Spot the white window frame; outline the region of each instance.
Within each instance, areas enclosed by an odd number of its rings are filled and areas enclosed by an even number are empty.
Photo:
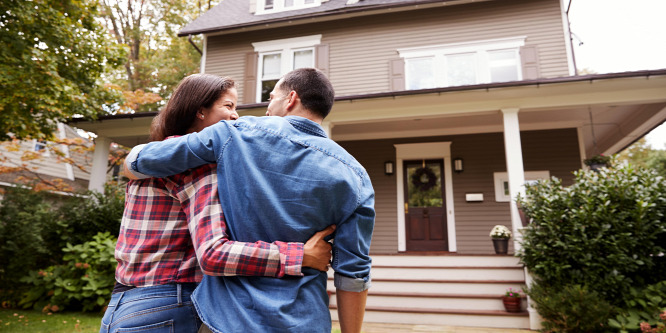
[[[48,143],[46,142],[42,142],[38,140],[33,140],[33,151],[41,154],[46,157],[50,156],[50,151],[48,148]],[[38,147],[43,147],[41,148]]]
[[[321,6],[321,0],[315,0],[310,4],[306,4],[304,0],[293,0],[294,4],[290,7],[285,7],[285,0],[273,0],[273,9],[265,9],[266,0],[257,0],[257,9],[255,14],[258,15],[269,14],[279,12],[295,10],[307,8]]]
[[[447,44],[398,49],[399,56],[405,59],[405,87],[409,89],[409,74],[407,65],[410,59],[414,59],[430,57],[434,57],[435,87],[446,87],[451,85],[447,82],[446,67],[446,56],[460,54],[474,54],[476,65],[476,80],[475,84],[490,83],[490,74],[489,57],[488,53],[492,51],[509,50],[516,52],[517,70],[517,74],[518,80],[522,80],[522,69],[519,50],[525,43],[526,36],[520,36],[506,38],[460,43]]]
[[[510,202],[511,198],[510,194],[506,193],[503,189],[508,188],[508,176],[507,172],[494,172],[493,177],[494,175],[495,201],[498,202]],[[544,170],[540,171],[524,171],[525,181],[523,185],[527,184],[541,180],[546,180],[550,178],[550,172],[548,170]]]
[[[312,60],[312,67],[314,67],[316,58],[315,50],[315,46],[321,44],[321,34],[314,35],[260,42],[252,43],[255,52],[259,54],[257,69],[257,83],[255,100],[262,103],[261,98],[263,63],[263,58],[267,55],[280,54],[281,64],[280,77],[293,69],[294,53],[298,51],[311,50],[313,55]],[[280,79],[278,77],[273,79]]]

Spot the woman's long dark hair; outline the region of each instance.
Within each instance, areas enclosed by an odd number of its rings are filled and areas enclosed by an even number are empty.
[[[183,79],[173,93],[167,104],[151,122],[150,141],[159,141],[173,135],[185,135],[192,126],[197,116],[197,112],[204,108],[209,108],[228,90],[235,87],[235,82],[230,78],[207,74],[194,74]]]

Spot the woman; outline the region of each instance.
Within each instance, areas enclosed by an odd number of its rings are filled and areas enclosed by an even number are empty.
[[[202,278],[202,272],[211,275],[233,275],[281,277],[285,275],[300,276],[302,265],[326,271],[330,255],[330,245],[322,239],[334,231],[331,227],[314,235],[307,243],[264,242],[246,243],[228,240],[226,225],[218,197],[215,165],[206,165],[171,177],[130,181],[127,186],[126,203],[116,250],[118,265],[116,272],[116,287],[102,321],[100,332],[134,331],[167,332],[197,332],[201,324],[189,296]],[[233,80],[205,74],[195,74],[184,79],[176,89],[163,111],[155,118],[151,127],[151,140],[163,140],[171,136],[195,132],[223,120],[234,120],[238,118],[236,111],[237,93]]]

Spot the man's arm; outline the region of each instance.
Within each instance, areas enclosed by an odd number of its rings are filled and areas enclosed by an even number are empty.
[[[331,226],[315,234],[306,244],[300,243],[275,242],[269,243],[260,241],[252,243],[228,240],[227,228],[221,207],[216,186],[217,178],[213,169],[200,168],[192,171],[192,176],[185,177],[183,186],[178,187],[168,186],[174,196],[178,198],[188,221],[188,225],[199,264],[205,274],[217,276],[229,276],[236,275],[281,277],[285,275],[301,276],[301,266],[311,267],[325,272],[331,256],[331,245],[323,239],[335,231],[335,226]]]
[[[336,292],[336,296],[338,312],[338,316],[342,333],[360,333],[362,326],[368,290],[360,292],[351,292],[338,289]]]
[[[217,162],[217,156],[221,153],[215,150],[230,137],[230,123],[223,121],[206,128],[200,132],[192,133],[185,135],[134,147],[125,160],[125,170],[129,171],[128,178],[133,179],[155,177],[164,177],[174,175],[199,166]]]
[[[365,310],[367,291],[370,286],[370,277],[371,259],[369,255],[369,248],[375,219],[374,200],[374,191],[366,174],[361,185],[358,197],[360,203],[348,219],[338,224],[333,249],[334,284],[336,288],[336,296],[338,303],[338,312],[342,333],[353,333],[360,332]]]

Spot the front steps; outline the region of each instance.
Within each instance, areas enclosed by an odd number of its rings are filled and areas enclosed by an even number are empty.
[[[525,283],[523,267],[519,265],[517,258],[509,256],[472,256],[452,255],[430,256],[392,255],[373,255],[372,282],[366,305],[365,322],[485,327],[506,328],[529,328],[529,318],[526,311],[519,313],[509,313],[504,310],[501,297],[507,289],[521,290]],[[332,319],[337,320],[335,293],[332,278],[333,272],[329,271],[328,291],[332,294],[330,306]],[[523,300],[523,311],[527,301]]]

